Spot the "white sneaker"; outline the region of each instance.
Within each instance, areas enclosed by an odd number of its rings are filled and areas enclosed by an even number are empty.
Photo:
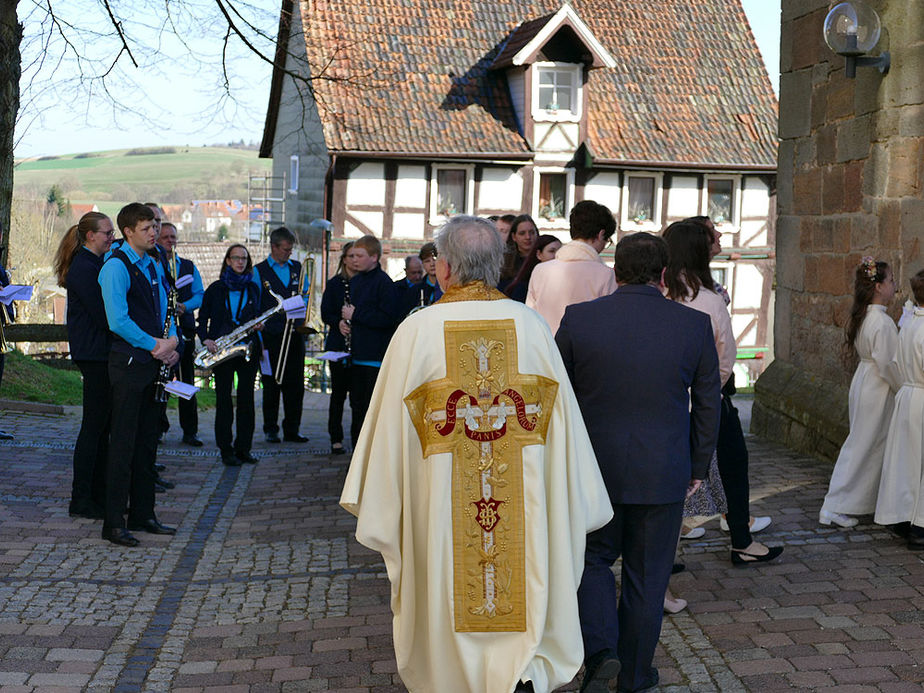
[[[845,528],[851,528],[858,524],[858,520],[853,517],[839,513],[822,510],[819,511],[819,520],[820,524],[828,526],[833,524]]]
[[[772,523],[772,519],[768,516],[761,516],[755,517],[751,516],[749,524],[749,531],[752,533],[757,533],[767,528]],[[729,527],[725,515],[720,515],[720,529],[725,532],[729,532]]]
[[[700,526],[689,529],[686,533],[681,532],[680,538],[688,540],[700,538],[705,534],[706,529]]]

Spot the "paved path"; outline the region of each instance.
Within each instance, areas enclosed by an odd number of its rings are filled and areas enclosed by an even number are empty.
[[[99,539],[100,523],[67,516],[71,453],[80,411],[70,407],[63,416],[0,412],[0,428],[16,433],[16,442],[0,445],[0,690],[183,691],[402,691],[391,648],[389,591],[380,558],[352,541],[353,519],[336,505],[348,460],[326,456],[325,398],[311,395],[306,403],[305,427],[312,440],[306,446],[256,444],[259,465],[224,469],[213,446],[195,452],[168,441],[159,454],[178,488],[157,497],[159,518],[180,528],[175,538],[141,535],[141,547],[121,550]],[[690,611],[666,618],[656,662],[665,691],[741,691],[802,690],[920,692],[924,682],[924,564],[885,531],[866,522],[849,532],[820,528],[815,521],[830,467],[751,437],[754,511],[775,518],[762,538],[788,545],[779,563],[763,567],[732,568],[725,539],[713,519],[703,540],[683,543],[683,559],[688,569],[671,581],[675,593],[690,600]],[[203,438],[210,442],[211,415],[203,415]]]

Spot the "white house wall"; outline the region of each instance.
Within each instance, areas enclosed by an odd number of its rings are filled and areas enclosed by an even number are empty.
[[[579,135],[579,125],[575,123],[548,123],[536,122],[534,126],[534,139],[537,151],[548,152],[562,152],[573,153],[577,148],[580,142]]]
[[[479,209],[490,210],[508,210],[514,213],[519,213],[523,192],[523,178],[518,172],[510,168],[483,168],[479,193],[478,205]]]
[[[385,205],[385,181],[384,164],[378,163],[362,163],[356,169],[352,171],[347,182],[346,193],[346,199],[347,211],[350,212],[350,207],[356,205]]]
[[[591,177],[590,181],[585,185],[584,194],[584,200],[592,200],[609,208],[615,214],[619,214],[621,189],[620,182],[620,174],[615,172],[600,172]]]
[[[746,177],[743,181],[741,196],[741,245],[755,247],[768,245],[768,221],[770,202],[770,190],[764,181],[756,177]]]
[[[667,219],[672,220],[685,218],[700,215],[700,191],[697,177],[676,175],[671,178],[667,209]]]
[[[393,230],[393,238],[409,239],[422,242],[425,236],[424,232],[426,225],[426,215],[422,212],[420,213],[397,213],[394,215]]]
[[[395,193],[395,207],[399,208],[404,207],[419,208],[424,211],[427,207],[427,175],[425,166],[400,165],[398,171]],[[421,234],[424,227],[421,226]]]

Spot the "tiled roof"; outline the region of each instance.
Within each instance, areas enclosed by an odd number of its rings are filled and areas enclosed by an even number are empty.
[[[529,154],[529,147],[518,131],[504,73],[488,69],[512,37],[517,44],[536,35],[534,23],[516,31],[524,22],[540,23],[561,8],[560,0],[432,0],[426,3],[407,0],[298,0],[305,19],[305,43],[314,69],[329,63],[324,78],[313,81],[329,151]],[[599,160],[775,166],[777,104],[739,0],[573,0],[572,7],[618,63],[616,67],[590,71],[588,146]],[[270,102],[269,122],[278,105]]]

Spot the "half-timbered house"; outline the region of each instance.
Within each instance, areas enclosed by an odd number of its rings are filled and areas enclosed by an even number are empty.
[[[733,323],[743,358],[770,349],[776,154],[777,103],[739,0],[435,0],[426,3],[403,0],[283,0],[275,66],[260,156],[273,158],[274,175],[284,183],[283,218],[298,233],[319,216],[333,221],[333,251],[345,239],[371,233],[382,239],[388,253],[385,269],[399,276],[404,255],[416,251],[451,214],[532,214],[541,230],[567,238],[567,213],[575,202],[591,198],[608,206],[619,219],[620,235],[639,230],[657,233],[673,220],[708,213],[722,232],[726,253],[716,259],[714,270],[733,295]],[[758,369],[743,360],[738,370],[753,375]]]

